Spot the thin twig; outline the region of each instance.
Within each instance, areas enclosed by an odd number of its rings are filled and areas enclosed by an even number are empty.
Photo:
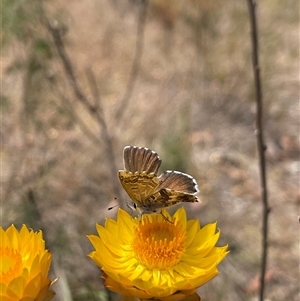
[[[256,128],[257,142],[259,157],[259,164],[262,195],[262,203],[263,207],[262,220],[262,251],[261,266],[260,285],[259,300],[264,301],[265,280],[265,276],[267,264],[268,238],[268,217],[270,210],[268,203],[268,198],[266,170],[266,165],[265,154],[266,146],[264,142],[263,133],[263,103],[261,83],[260,73],[260,69],[258,51],[259,48],[257,34],[256,8],[256,4],[254,0],[247,0],[250,18],[251,33],[252,55],[254,77],[254,81],[256,93],[257,112],[256,113]]]
[[[134,58],[131,69],[124,96],[120,103],[120,105],[116,112],[115,116],[115,120],[119,120],[122,116],[123,112],[128,104],[133,92],[133,91],[138,74],[140,67],[140,63],[143,51],[144,41],[144,36],[148,4],[148,0],[142,0],[140,4],[140,8],[137,29],[137,34],[135,52]]]

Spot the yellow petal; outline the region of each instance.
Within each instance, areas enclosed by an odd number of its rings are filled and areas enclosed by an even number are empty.
[[[141,277],[141,276],[145,270],[145,267],[139,264],[135,267],[135,268],[133,272],[133,274],[132,272],[130,276],[129,274],[129,280],[133,281],[135,279],[139,277]]]
[[[6,295],[11,298],[15,298],[15,300],[19,300],[22,296],[23,291],[25,286],[25,281],[24,277],[20,276],[11,281],[8,285],[6,291]]]
[[[156,287],[152,286],[145,290],[148,295],[150,296],[154,296],[156,298],[160,298],[172,295],[173,294],[176,292],[177,288],[173,287]]]
[[[199,277],[196,278],[191,280],[190,282],[193,287],[199,287],[206,283],[212,279],[219,273],[217,268],[215,268],[213,269],[203,276]]]
[[[100,227],[97,229],[103,243],[109,250],[111,252],[115,255],[118,256],[123,256],[123,251],[120,246],[118,241],[115,240],[114,236],[103,227]],[[114,241],[114,243],[113,244],[110,242]]]
[[[118,230],[118,225],[116,221],[112,219],[109,218],[105,220],[105,227],[109,232],[116,233],[114,232]]]
[[[9,237],[10,245],[13,249],[19,249],[19,245],[18,234],[19,234],[17,230],[14,225],[13,225],[9,227],[6,232],[7,237]]]
[[[197,220],[190,220],[192,221],[188,221],[187,226],[187,235],[185,243],[185,247],[188,249],[193,241],[194,241],[196,235],[199,231],[200,227],[199,221]]]
[[[201,275],[206,273],[206,270],[204,269],[198,269],[183,262],[180,263],[173,268],[177,271],[177,272],[183,276],[189,277],[191,275]]]
[[[87,235],[87,237],[90,241],[92,245],[93,245],[95,249],[98,249],[99,247],[100,241],[101,243],[101,238],[95,235]]]
[[[203,244],[205,244],[208,239],[215,234],[216,228],[216,223],[212,223],[214,224],[208,224],[202,228],[200,230],[196,235],[193,242],[191,244],[189,248],[193,248],[198,246],[198,247],[202,245]]]
[[[150,296],[145,292],[136,288],[132,287],[126,287],[124,286],[119,282],[114,281],[112,278],[108,277],[105,280],[105,286],[113,291],[122,295],[133,296],[134,296],[139,299],[148,299]]]
[[[203,244],[197,247],[191,248],[187,248],[186,252],[184,255],[182,260],[185,261],[186,258],[189,258],[191,260],[198,261],[198,263],[200,259],[204,257],[214,248],[215,248],[215,244],[216,244],[219,238],[220,234],[220,232],[219,232],[214,235],[206,240]]]
[[[0,300],[3,301],[16,301],[16,299],[15,298],[11,298],[7,296],[3,295],[0,294]]]
[[[178,222],[182,225],[183,229],[186,229],[187,225],[187,219],[186,212],[183,207],[182,207],[178,209],[173,216],[176,219],[174,220],[178,220]]]

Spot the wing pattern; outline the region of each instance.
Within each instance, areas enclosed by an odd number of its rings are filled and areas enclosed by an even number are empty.
[[[119,171],[119,178],[122,186],[129,196],[137,205],[137,206],[142,205],[144,201],[156,191],[159,185],[159,181],[155,174],[148,174],[144,172],[135,172],[135,173],[124,171]]]

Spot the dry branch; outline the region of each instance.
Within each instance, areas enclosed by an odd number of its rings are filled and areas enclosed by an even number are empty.
[[[266,268],[267,264],[268,240],[268,217],[270,210],[268,203],[267,178],[266,175],[266,165],[265,154],[266,146],[264,142],[263,131],[263,103],[261,83],[260,72],[259,57],[258,53],[259,49],[257,34],[256,5],[255,0],[247,0],[249,12],[250,19],[251,33],[252,55],[253,68],[254,76],[254,81],[256,93],[256,105],[257,109],[256,114],[256,126],[257,144],[259,156],[259,163],[260,177],[261,183],[263,212],[262,215],[262,253],[261,264],[260,285],[259,300],[264,301],[265,280]]]
[[[103,110],[100,105],[100,95],[95,84],[93,89],[94,95],[95,105],[91,104],[86,96],[81,89],[79,84],[76,78],[73,66],[69,57],[65,49],[64,43],[62,38],[60,32],[57,22],[51,22],[47,19],[45,19],[47,28],[51,34],[56,48],[59,56],[61,60],[68,80],[73,90],[74,94],[76,98],[89,112],[92,117],[96,119],[101,129],[102,136],[100,140],[104,146],[105,150],[105,154],[110,165],[111,177],[111,182],[113,186],[113,192],[118,199],[120,199],[120,191],[119,186],[116,180],[117,168],[116,168],[113,144],[112,138],[108,130],[107,124],[104,118]]]

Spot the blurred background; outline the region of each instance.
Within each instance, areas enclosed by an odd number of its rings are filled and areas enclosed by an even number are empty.
[[[230,253],[220,265],[220,273],[214,280],[198,289],[202,301],[241,300],[257,300],[261,259],[261,228],[262,210],[255,128],[255,94],[252,68],[249,17],[246,1],[162,0],[128,0],[43,1],[36,0],[2,0],[1,64],[1,119],[1,225],[6,228],[13,223],[19,227],[24,223],[36,230],[43,229],[48,248],[53,254],[52,279],[60,277],[54,288],[58,294],[54,301],[101,300],[118,300],[118,296],[104,290],[99,268],[86,256],[93,249],[85,235],[95,233],[95,224],[116,216],[117,209],[107,210],[119,201],[123,209],[128,198],[118,181],[117,171],[123,168],[122,153],[125,145],[145,146],[158,152],[163,162],[161,171],[168,169],[189,173],[198,181],[202,204],[184,204],[191,218],[199,218],[202,225],[216,220],[221,231],[220,245],[229,244]],[[272,210],[269,218],[269,253],[266,280],[266,300],[299,300],[299,234],[298,218],[300,198],[299,187],[299,2],[295,0],[260,0],[258,8],[258,15],[261,73],[262,77],[269,200]]]

